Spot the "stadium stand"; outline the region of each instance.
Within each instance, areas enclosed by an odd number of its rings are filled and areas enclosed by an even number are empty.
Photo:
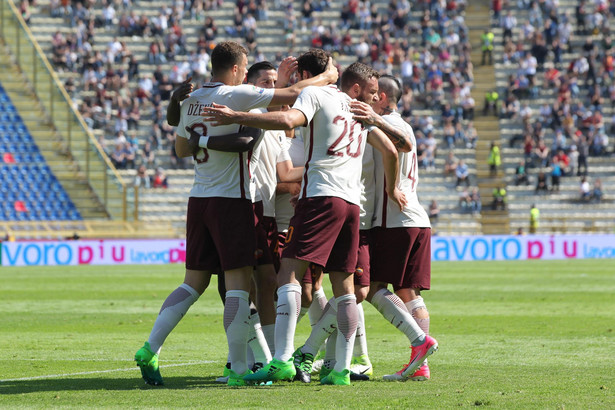
[[[519,228],[528,229],[530,207],[534,202],[541,211],[539,233],[576,232],[612,232],[615,226],[612,198],[608,191],[615,181],[615,168],[612,164],[613,147],[608,135],[612,135],[613,123],[613,53],[608,26],[613,10],[601,2],[578,2],[565,0],[557,3],[520,2],[511,5],[505,12],[516,19],[517,24],[512,26],[510,40],[504,39],[505,21],[494,21],[496,37],[497,84],[501,100],[499,114],[504,168],[508,185],[508,208],[511,234]],[[598,195],[590,193],[588,199],[582,199],[580,190],[582,177],[607,188]],[[517,167],[525,163],[529,182],[517,182]],[[546,178],[546,190],[536,188],[541,172]],[[584,161],[582,157],[587,157],[587,168],[578,168]]]
[[[0,211],[0,220],[34,221],[47,220],[82,220],[81,215],[55,176],[50,170],[17,111],[0,84],[0,179],[2,183],[0,187],[0,200],[2,204]]]
[[[534,197],[533,188],[514,185],[514,171],[524,151],[507,143],[522,124],[522,102],[527,102],[536,113],[546,97],[521,99],[509,107],[520,112],[513,118],[499,118],[499,134],[488,116],[481,115],[483,92],[494,84],[483,78],[475,79],[471,61],[477,62],[477,48],[486,20],[467,12],[465,2],[372,2],[369,8],[359,1],[305,1],[303,6],[296,2],[278,1],[222,2],[216,1],[175,3],[171,5],[160,1],[114,2],[103,8],[100,2],[71,3],[66,7],[55,1],[38,0],[30,9],[30,28],[52,62],[79,110],[126,180],[135,180],[139,164],[146,163],[148,176],[161,166],[167,176],[168,188],[140,188],[139,193],[139,219],[144,221],[169,220],[183,224],[186,199],[192,181],[190,161],[182,161],[173,155],[174,132],[163,121],[166,102],[174,85],[191,75],[198,84],[208,77],[208,52],[218,40],[231,39],[247,44],[252,51],[251,62],[263,59],[278,61],[286,54],[297,54],[311,46],[319,46],[332,52],[342,68],[359,58],[380,70],[400,76],[407,85],[401,110],[412,123],[423,152],[420,195],[425,208],[434,199],[440,207],[435,232],[458,234],[491,233],[486,227],[495,220],[495,229],[503,229],[502,220],[506,219],[505,229],[513,232],[529,223],[529,205],[536,201],[543,210],[541,229],[552,231],[604,230],[603,223],[612,219],[608,212],[608,189],[612,172],[605,157],[589,157],[591,182],[600,177],[607,191],[599,204],[575,203],[579,183],[563,176],[559,192],[550,192],[539,198]],[[483,204],[482,211],[463,206],[464,186],[457,186],[454,174],[443,176],[449,153],[468,164],[471,188],[478,185]],[[508,76],[517,72],[503,43],[504,28],[494,19],[496,75],[500,97],[506,95]],[[501,148],[503,173],[491,178],[485,174],[488,143],[495,140]],[[509,9],[520,23],[529,19],[541,28],[550,10],[521,10],[512,3],[501,14],[507,18]],[[561,224],[561,218],[579,218],[579,211],[569,215],[563,212],[566,203],[572,209],[582,204],[582,210],[604,208],[603,219],[587,218],[582,222]],[[493,213],[489,208],[492,188],[501,184],[507,189],[507,210]],[[519,36],[528,28],[511,29],[515,52],[531,48]],[[571,15],[575,2],[561,2],[556,15]],[[571,63],[574,53],[562,53],[563,64]],[[539,168],[529,168],[529,176],[533,184]],[[541,87],[544,82],[540,74],[534,77]],[[597,19],[592,12],[588,26]],[[544,171],[551,173],[550,162]]]
[[[159,188],[140,189],[140,219],[157,221],[161,216],[182,221],[190,178],[189,165],[172,156],[173,133],[164,123],[165,100],[172,86],[190,74],[198,81],[206,77],[202,62],[207,59],[198,49],[210,50],[212,42],[230,38],[246,43],[245,34],[256,26],[255,59],[268,58],[277,61],[288,52],[296,54],[314,44],[332,51],[342,67],[357,59],[356,50],[364,46],[363,35],[368,25],[372,30],[366,39],[370,46],[391,56],[382,60],[374,50],[364,58],[385,72],[401,73],[402,60],[407,56],[405,64],[414,67],[416,87],[431,74],[429,62],[437,63],[438,71],[425,100],[409,98],[406,114],[412,113],[420,139],[424,122],[440,145],[443,137],[440,131],[441,111],[439,102],[449,98],[457,104],[451,80],[442,77],[471,78],[471,66],[463,40],[468,35],[463,23],[463,2],[458,2],[458,8],[442,9],[439,4],[422,4],[411,10],[409,2],[375,3],[368,18],[357,9],[349,14],[347,8],[358,2],[312,2],[313,10],[309,13],[293,8],[292,2],[252,2],[244,4],[246,17],[249,9],[256,19],[244,19],[241,27],[232,23],[237,7],[233,2],[206,3],[207,10],[185,8],[181,3],[171,6],[155,1],[139,2],[138,6],[114,4],[115,18],[105,18],[112,13],[95,3],[86,10],[74,3],[65,11],[61,5],[43,0],[31,8],[30,27],[60,74],[87,122],[111,154],[118,144],[132,143],[132,150],[138,149],[137,162],[144,156],[145,142],[154,150],[149,172],[161,165],[168,174],[169,188],[163,191]],[[441,205],[438,225],[464,233],[480,232],[480,216],[462,213],[452,180],[442,187],[443,154],[427,160],[422,175],[424,204],[435,198]],[[461,142],[454,153],[464,159],[474,174],[474,151]],[[446,54],[437,47],[424,47],[444,41],[452,42]],[[91,57],[82,48],[89,36],[92,47]],[[120,171],[130,180],[134,177],[136,170],[128,169]],[[167,15],[166,26],[158,27],[162,15]],[[106,58],[114,62],[110,67],[99,63]],[[394,30],[404,41],[388,36]],[[99,65],[98,72],[85,69],[91,65]],[[90,22],[81,24],[80,18]]]

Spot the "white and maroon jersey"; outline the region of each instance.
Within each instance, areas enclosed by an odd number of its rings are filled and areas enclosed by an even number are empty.
[[[412,144],[412,151],[405,153],[399,152],[399,178],[398,189],[405,194],[408,203],[401,212],[398,205],[389,199],[385,189],[385,179],[382,155],[378,151],[374,151],[376,174],[376,202],[374,226],[380,226],[385,228],[402,227],[419,227],[426,228],[431,227],[428,215],[419,202],[417,194],[417,189],[419,180],[415,137],[411,126],[403,120],[399,113],[394,112],[383,117],[386,121],[410,135]]]
[[[251,186],[251,191],[253,188],[253,202],[263,201],[263,216],[275,217],[275,203],[277,180],[277,164],[291,159],[287,150],[286,136],[284,131],[278,130],[266,130],[259,142],[254,148],[250,161],[250,168],[252,177]],[[268,111],[262,108],[250,111],[263,113]]]
[[[289,193],[285,193],[281,194],[277,194],[275,204],[275,215],[278,232],[287,231],[291,219],[294,214],[294,207],[290,204],[291,194]],[[286,138],[285,143],[290,159],[294,167],[299,167],[305,165],[304,144],[300,128],[295,130],[295,138]]]
[[[249,85],[229,86],[219,82],[204,84],[202,88],[195,91],[181,104],[181,118],[177,130],[178,137],[189,138],[189,134],[184,130],[187,125],[203,135],[216,136],[237,133],[240,125],[232,124],[214,127],[204,121],[201,112],[203,107],[216,103],[225,105],[236,111],[248,111],[254,108],[267,107],[273,98],[274,89],[264,89]],[[251,199],[249,185],[249,159],[250,153],[233,153],[202,149],[196,155],[195,168],[195,178],[190,197],[213,197],[244,198]]]
[[[373,224],[376,196],[375,173],[374,154],[374,150],[372,146],[368,144],[365,149],[362,163],[361,182],[360,216],[360,230],[366,230],[371,229]]]
[[[300,196],[300,198],[319,197],[338,197],[356,205],[360,204],[360,180],[362,164],[362,158],[365,148],[367,136],[367,130],[361,123],[354,120],[349,105],[351,98],[333,85],[320,87],[311,86],[303,89],[292,108],[302,111],[307,120],[307,126],[302,129],[304,140],[306,161]]]

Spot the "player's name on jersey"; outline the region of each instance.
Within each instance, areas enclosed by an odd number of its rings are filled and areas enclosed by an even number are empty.
[[[206,104],[200,103],[191,103],[188,108],[187,115],[200,115],[203,110],[203,108],[207,107],[211,107],[213,105],[210,103]]]

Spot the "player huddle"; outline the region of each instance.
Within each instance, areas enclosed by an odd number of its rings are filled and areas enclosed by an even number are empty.
[[[381,76],[369,66],[356,62],[343,71],[339,89],[335,86],[339,75],[324,50],[311,50],[297,58],[287,57],[277,69],[266,61],[253,65],[247,73],[248,84],[242,84],[246,75],[247,51],[236,42],[219,43],[212,52],[212,80],[194,92],[188,81],[174,92],[167,116],[170,125],[177,125],[176,154],[195,158],[195,178],[188,202],[186,268],[185,281],[165,299],[147,343],[134,355],[146,384],[163,385],[157,358],[164,340],[206,288],[213,273],[223,274],[224,325],[228,342],[228,361],[222,381],[232,386],[255,385],[282,380],[310,381],[318,356],[325,355],[319,364],[321,384],[349,385],[351,379],[366,379],[373,373],[367,352],[362,302],[366,299],[389,321],[407,336],[412,348],[409,363],[396,373],[384,376],[385,380],[427,380],[430,376],[426,358],[438,348],[436,340],[429,336],[429,313],[419,292],[430,288],[430,222],[416,195],[418,182],[415,134],[395,110],[402,93],[399,82],[392,76]],[[294,338],[296,323],[308,311],[313,330],[307,341],[295,351]],[[334,296],[328,302],[320,286],[323,271],[329,275]],[[294,73],[299,80],[288,87]],[[394,294],[386,288],[391,283]]]

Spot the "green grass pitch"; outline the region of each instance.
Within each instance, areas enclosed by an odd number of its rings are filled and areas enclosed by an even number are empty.
[[[615,271],[612,260],[580,260],[570,261],[483,262],[434,263],[431,291],[424,293],[431,315],[431,332],[440,342],[440,349],[430,360],[432,380],[425,382],[383,382],[382,375],[396,371],[410,358],[407,340],[370,305],[365,306],[368,343],[375,373],[373,380],[344,387],[284,383],[266,387],[231,388],[214,382],[221,373],[227,351],[222,320],[222,308],[214,282],[168,339],[161,355],[161,371],[167,385],[163,389],[145,386],[132,359],[148,335],[163,300],[183,279],[182,265],[158,266],[0,268],[0,408],[99,407],[132,408],[200,407],[211,408],[321,408],[342,407],[365,408],[440,408],[486,406],[501,408],[615,408]],[[306,317],[299,325],[295,341],[298,347],[308,336],[309,324]]]

